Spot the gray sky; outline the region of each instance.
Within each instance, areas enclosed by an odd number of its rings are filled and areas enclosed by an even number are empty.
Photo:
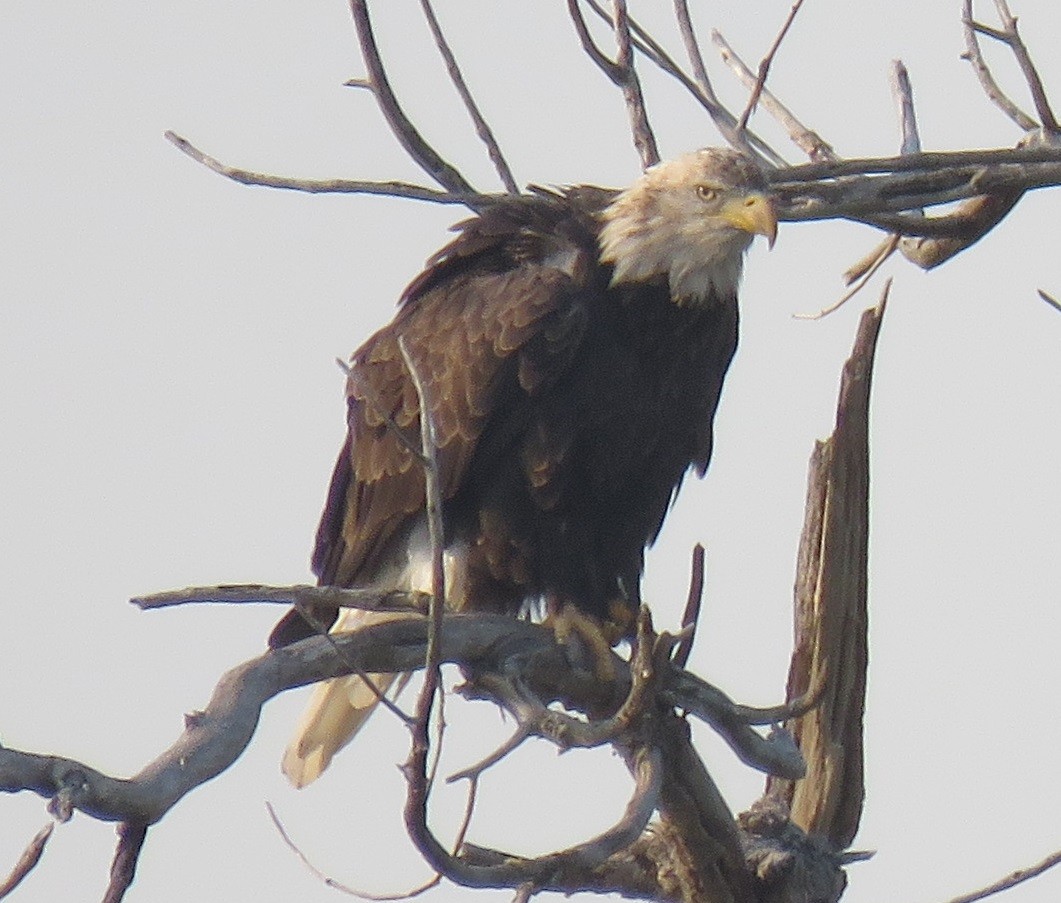
[[[237,186],[193,164],[161,138],[171,128],[231,164],[304,177],[420,178],[384,127],[369,96],[340,85],[361,72],[348,12],[342,0],[260,4],[242,2],[39,4],[10,0],[0,6],[0,552],[5,583],[0,740],[12,748],[71,755],[112,774],[132,774],[178,736],[183,713],[203,705],[223,670],[259,652],[278,610],[199,608],[140,614],[125,602],[132,595],[198,583],[307,581],[308,552],[343,427],[342,377],[335,363],[390,317],[394,300],[460,212],[392,199],[309,196]],[[874,377],[868,797],[857,847],[878,849],[874,861],[851,868],[847,902],[942,901],[1058,848],[1056,757],[1061,516],[1057,400],[1061,392],[1061,317],[1036,298],[1035,288],[1061,293],[1054,193],[1038,192],[974,251],[929,276],[898,262]],[[837,298],[841,272],[878,240],[865,226],[785,225],[774,251],[753,247],[742,296],[742,340],[718,417],[715,460],[706,481],[689,481],[649,562],[645,593],[662,627],[678,623],[693,542],[708,546],[708,600],[692,668],[745,703],[779,701],[790,650],[792,579],[810,445],[830,430],[839,371],[860,313],[878,287],[822,323],[793,320]],[[283,846],[263,809],[270,799],[307,855],[335,878],[374,891],[403,891],[427,875],[400,831],[402,728],[381,716],[316,787],[297,794],[280,778],[278,760],[304,696],[292,693],[269,704],[252,747],[231,770],[187,798],[151,832],[130,900],[337,900]],[[957,2],[809,0],[774,68],[773,87],[844,155],[889,154],[898,146],[886,71],[897,56],[910,67],[926,149],[1011,146],[1019,135],[984,99],[961,52]],[[521,182],[625,184],[638,172],[618,95],[581,56],[560,4],[451,0],[438,11]],[[598,831],[623,808],[630,782],[608,753],[557,755],[542,743],[522,750],[486,780],[470,839],[517,852],[540,852]],[[412,1],[392,2],[376,14],[378,36],[408,111],[434,143],[485,188],[492,173],[445,81]],[[79,814],[54,837],[43,862],[16,900],[99,899],[113,850],[113,829]],[[645,83],[664,155],[719,141],[705,119],[671,84],[651,73]],[[770,44],[788,1],[706,4],[699,27],[717,26],[752,61]],[[1013,0],[1044,77],[1061,103],[1061,8],[1052,0]],[[489,707],[452,704],[447,760],[452,771],[494,747],[510,729]],[[703,728],[696,741],[735,810],[755,799],[763,782]],[[37,796],[0,799],[0,872],[48,817]],[[1012,903],[1057,899],[1061,876],[1054,874],[1008,894]],[[454,823],[464,802],[458,788],[437,798],[439,829]],[[719,90],[739,106],[734,82],[708,53]],[[1004,82],[1025,98],[1007,57],[994,53]],[[658,34],[678,56],[681,44],[661,16]],[[434,900],[472,899],[473,892],[444,886]]]

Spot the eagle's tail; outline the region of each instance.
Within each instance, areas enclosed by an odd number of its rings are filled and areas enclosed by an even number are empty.
[[[282,761],[282,771],[296,788],[302,788],[317,779],[330,763],[335,753],[351,741],[380,702],[378,696],[362,677],[352,675],[323,682],[315,687],[311,699],[300,720]],[[400,617],[394,614],[344,609],[331,632],[345,632]],[[366,674],[379,693],[386,693],[397,680],[397,691],[408,682],[408,674]]]

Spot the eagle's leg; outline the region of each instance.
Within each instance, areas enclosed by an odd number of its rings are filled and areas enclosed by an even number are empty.
[[[551,595],[546,601],[547,616],[544,623],[553,630],[559,644],[570,644],[572,637],[577,636],[588,651],[593,663],[594,675],[603,682],[609,682],[615,679],[616,673],[613,658],[612,646],[622,637],[616,634],[615,627],[582,612],[571,602],[563,602]]]

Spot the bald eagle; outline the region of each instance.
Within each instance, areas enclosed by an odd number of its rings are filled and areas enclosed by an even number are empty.
[[[645,548],[653,542],[683,477],[691,467],[703,476],[712,454],[712,421],[737,340],[737,293],[744,253],[757,233],[774,242],[777,220],[756,165],[730,150],[704,149],[652,167],[626,191],[581,186],[505,198],[454,228],[459,235],[436,254],[406,290],[395,318],[352,355],[347,388],[347,438],[338,458],[317,537],[312,566],[322,585],[430,589],[423,469],[388,424],[388,418],[419,444],[420,415],[417,395],[398,346],[400,336],[426,384],[444,498],[448,603],[455,609],[517,614],[543,599],[566,604],[613,628],[613,637],[628,633],[637,608]],[[352,676],[319,685],[284,760],[284,772],[299,787],[315,779],[361,724],[378,699],[363,681]],[[294,610],[277,625],[269,644],[285,645],[315,630]],[[347,610],[328,614],[335,630],[348,630],[379,620],[382,615]],[[387,689],[395,675],[374,675],[378,690]]]

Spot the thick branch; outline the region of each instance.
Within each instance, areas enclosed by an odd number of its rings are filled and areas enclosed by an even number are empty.
[[[281,691],[358,671],[378,673],[415,671],[424,667],[429,623],[421,617],[383,623],[352,633],[313,638],[267,653],[229,670],[220,680],[206,709],[187,716],[185,730],[175,744],[131,779],[114,778],[73,760],[0,748],[0,792],[30,790],[48,798],[61,797],[65,804],[101,820],[153,825],[189,791],[218,775],[234,762],[250,742],[263,704]],[[567,654],[548,629],[500,615],[447,615],[439,639],[439,661],[459,664],[475,671],[504,673],[515,666],[542,700],[559,699],[594,712],[616,704],[629,692],[630,676],[625,664],[616,657],[616,680],[611,686],[571,667]],[[674,703],[697,713],[712,711],[712,706],[733,709],[729,714],[714,710],[711,722],[725,731],[741,711],[710,685],[692,686],[680,682],[666,691]],[[743,755],[761,759],[760,749],[745,749]],[[743,739],[730,737],[727,742],[741,749]]]

